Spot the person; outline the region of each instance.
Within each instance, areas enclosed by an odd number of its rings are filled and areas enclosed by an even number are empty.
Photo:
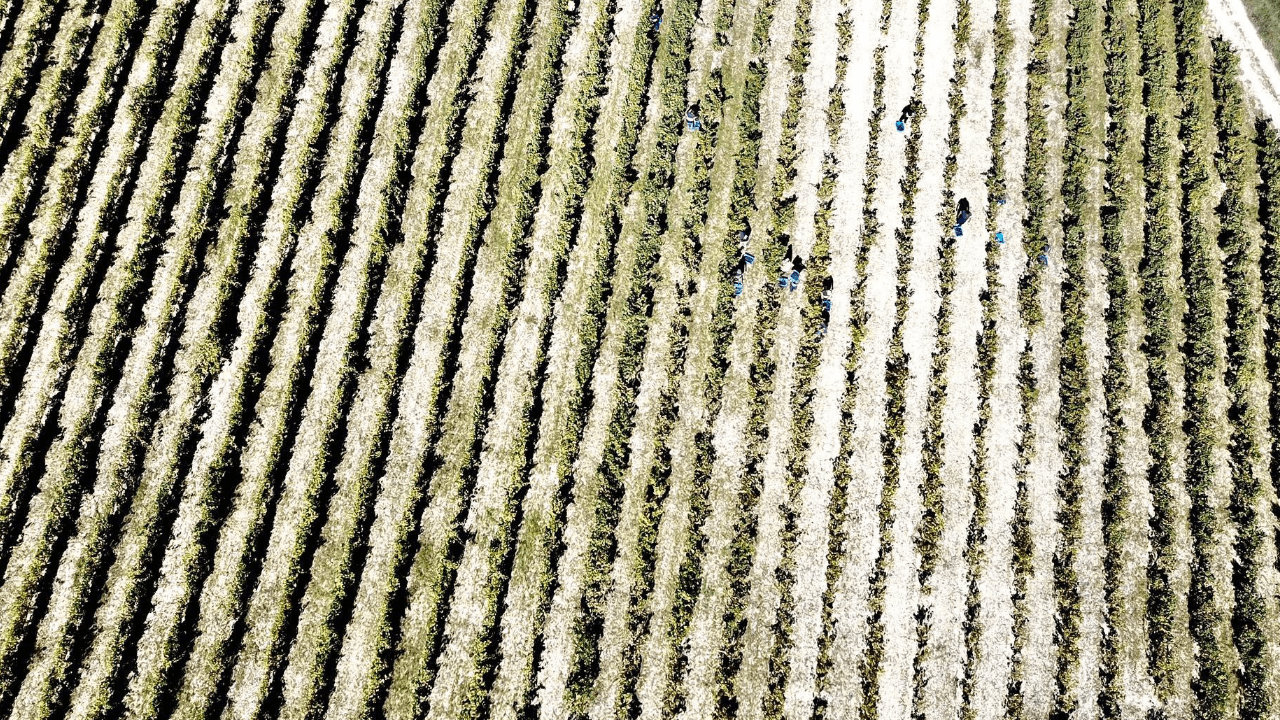
[[[786,288],[790,281],[794,265],[793,251],[790,244],[780,265],[780,273],[778,283],[778,288]]]
[[[824,281],[822,290],[819,301],[821,308],[821,325],[818,332],[819,337],[824,336],[827,331],[830,318],[830,314],[832,305],[831,300],[831,294],[833,286],[833,280],[829,275]]]
[[[699,131],[701,128],[701,123],[698,115],[696,111],[696,106],[692,106],[686,111],[685,120],[689,130],[694,131]]]
[[[995,237],[998,243],[1000,244],[1004,244],[1004,237],[1002,232],[997,232]]]
[[[790,275],[789,282],[789,291],[794,292],[798,287],[801,273],[804,269],[804,264],[803,259],[797,256],[793,261],[793,269]]]
[[[660,30],[662,19],[661,13],[655,10],[650,16],[649,19],[655,31]]]
[[[747,252],[747,248],[750,235],[750,228],[741,230],[738,234],[739,250],[742,262],[746,265],[750,265],[754,263],[754,257],[751,253]]]
[[[732,279],[735,297],[742,295],[744,284],[744,272],[740,264],[739,267],[735,269]]]
[[[954,234],[958,237],[963,235],[962,226],[971,217],[969,200],[966,198],[961,198],[958,205],[958,211]]]
[[[902,110],[899,119],[895,122],[896,129],[900,132],[906,131],[905,130],[906,123],[910,120],[914,113],[913,103],[909,102]]]

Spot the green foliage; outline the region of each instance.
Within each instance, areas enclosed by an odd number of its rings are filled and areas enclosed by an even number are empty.
[[[1024,173],[1024,201],[1028,212],[1024,222],[1023,246],[1028,260],[1019,288],[1022,319],[1033,333],[1044,321],[1041,295],[1044,267],[1038,258],[1049,253],[1048,241],[1050,225],[1051,191],[1048,173],[1050,139],[1047,103],[1050,79],[1050,58],[1053,39],[1050,24],[1052,0],[1033,0],[1031,23],[1033,41],[1030,64],[1027,69],[1027,149]]]
[[[692,0],[685,0],[665,8],[661,35],[652,61],[660,75],[656,142],[649,154],[650,163],[633,186],[633,196],[638,198],[639,217],[647,218],[638,236],[634,274],[613,288],[624,297],[623,312],[616,322],[624,326],[618,373],[620,379],[613,416],[608,429],[603,460],[597,478],[600,499],[585,561],[583,610],[574,629],[574,647],[567,691],[569,712],[580,715],[588,710],[600,658],[599,636],[602,631],[610,584],[610,573],[617,548],[615,533],[618,526],[630,458],[629,440],[635,425],[635,399],[638,392],[649,314],[653,306],[653,284],[661,281],[657,265],[667,202],[675,174],[675,153],[682,130],[688,69],[697,4]],[[647,492],[642,537],[653,537],[662,506]],[[667,437],[672,418],[669,411],[662,413],[657,438]]]
[[[1185,320],[1187,344],[1184,352],[1188,442],[1186,475],[1191,504],[1190,514],[1192,549],[1188,602],[1191,639],[1197,650],[1195,672],[1192,679],[1194,717],[1214,720],[1227,717],[1235,707],[1231,677],[1235,664],[1227,629],[1226,599],[1219,597],[1217,564],[1224,520],[1215,500],[1215,481],[1219,474],[1215,456],[1222,444],[1222,430],[1214,399],[1223,371],[1218,349],[1222,320],[1217,310],[1220,292],[1216,278],[1219,269],[1217,239],[1213,232],[1215,181],[1212,163],[1217,139],[1213,132],[1214,110],[1210,69],[1206,57],[1203,0],[1181,0],[1175,4],[1179,66],[1179,91],[1183,106],[1180,135],[1183,146],[1180,174],[1184,196],[1182,207],[1184,278],[1188,307]]]
[[[1224,283],[1227,294],[1227,351],[1226,384],[1231,395],[1229,452],[1232,490],[1229,512],[1235,527],[1233,578],[1234,601],[1230,622],[1240,663],[1238,712],[1241,717],[1268,717],[1272,704],[1266,682],[1273,672],[1266,650],[1267,602],[1262,580],[1266,559],[1263,553],[1268,534],[1259,510],[1268,480],[1263,456],[1268,409],[1255,392],[1266,376],[1261,340],[1263,311],[1262,280],[1259,270],[1261,247],[1256,217],[1259,209],[1251,186],[1258,176],[1257,150],[1238,73],[1238,58],[1230,45],[1220,39],[1214,43],[1215,58],[1212,70],[1219,144],[1216,166],[1226,188],[1216,212],[1221,220],[1218,244],[1225,253]]]
[[[1139,0],[1139,26],[1143,52],[1144,103],[1147,109],[1145,179],[1146,207],[1145,242],[1141,289],[1147,337],[1144,346],[1148,370],[1147,383],[1151,396],[1145,419],[1151,457],[1148,479],[1154,512],[1150,520],[1151,561],[1148,570],[1147,628],[1149,643],[1149,665],[1160,701],[1170,698],[1177,669],[1176,637],[1180,599],[1174,580],[1178,561],[1175,554],[1180,535],[1175,482],[1172,470],[1177,456],[1181,418],[1175,393],[1177,344],[1175,306],[1178,295],[1177,275],[1180,222],[1177,209],[1181,199],[1177,176],[1177,113],[1180,105],[1175,94],[1177,69],[1171,6],[1152,0]]]
[[[1067,89],[1065,169],[1061,194],[1064,201],[1061,298],[1060,303],[1063,325],[1060,349],[1060,446],[1064,466],[1059,480],[1057,521],[1060,531],[1053,559],[1055,602],[1055,641],[1058,651],[1055,679],[1054,716],[1070,716],[1079,704],[1078,689],[1082,598],[1076,569],[1083,532],[1082,494],[1083,490],[1083,469],[1089,462],[1085,439],[1091,431],[1087,416],[1092,397],[1089,379],[1089,360],[1084,341],[1088,295],[1086,268],[1088,249],[1087,227],[1092,197],[1087,183],[1094,168],[1100,110],[1089,95],[1097,78],[1094,48],[1100,28],[1099,8],[1096,0],[1078,0],[1074,3],[1075,15],[1067,36]]]
[[[880,161],[878,150],[878,141],[885,118],[884,88],[885,84],[884,46],[878,46],[874,52],[873,58],[875,69],[873,74],[872,109],[868,125],[868,152],[864,185],[864,201],[862,237],[855,263],[855,283],[852,288],[850,321],[851,341],[844,360],[845,384],[848,389],[842,402],[839,435],[839,451],[835,460],[828,526],[828,556],[826,566],[826,582],[823,600],[823,630],[819,639],[814,708],[814,720],[825,720],[828,712],[827,679],[833,660],[831,647],[837,630],[834,608],[835,594],[845,567],[848,538],[846,523],[849,512],[849,486],[854,472],[850,462],[855,427],[853,417],[858,398],[857,371],[860,363],[869,315],[866,305],[867,268],[871,251],[879,233],[867,229],[875,226],[874,199]]]
[[[1102,639],[1100,663],[1101,688],[1098,701],[1105,718],[1118,716],[1125,688],[1121,671],[1123,642],[1118,627],[1132,600],[1126,596],[1123,585],[1125,572],[1124,553],[1131,539],[1130,505],[1133,493],[1124,460],[1124,450],[1132,430],[1126,421],[1126,406],[1132,399],[1134,380],[1127,357],[1129,327],[1135,313],[1135,279],[1127,257],[1133,250],[1124,225],[1140,210],[1138,178],[1134,169],[1140,150],[1137,146],[1141,88],[1137,72],[1137,26],[1128,3],[1108,3],[1103,42],[1108,64],[1104,74],[1110,118],[1106,136],[1107,163],[1101,212],[1103,256],[1109,302],[1105,317],[1108,362],[1103,372],[1106,454],[1103,464],[1102,532],[1105,549],[1103,560],[1106,632]]]

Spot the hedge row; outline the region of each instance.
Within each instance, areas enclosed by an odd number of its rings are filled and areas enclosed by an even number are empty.
[[[953,297],[956,275],[957,240],[954,232],[943,232],[939,253],[939,305],[935,319],[934,346],[930,360],[928,394],[925,401],[922,455],[923,476],[920,487],[922,511],[913,544],[920,560],[916,580],[920,588],[916,617],[916,651],[913,657],[913,680],[912,715],[918,717],[926,712],[927,667],[929,658],[933,585],[934,576],[942,551],[941,540],[946,520],[943,473],[946,451],[944,423],[952,346]],[[948,228],[954,223],[955,183],[961,149],[961,122],[968,111],[964,95],[968,85],[970,42],[972,34],[972,10],[970,0],[959,0],[954,28],[953,73],[948,97],[949,115],[947,139],[948,152],[944,162],[942,200],[938,218],[939,227]]]
[[[131,490],[133,461],[147,435],[146,412],[154,397],[158,369],[185,290],[183,281],[194,264],[217,185],[217,172],[238,115],[241,98],[248,96],[261,37],[269,20],[269,7],[264,4],[238,16],[232,27],[235,41],[226,46],[218,75],[209,94],[210,106],[187,165],[187,174],[170,215],[167,247],[154,275],[150,297],[142,310],[144,325],[137,329],[111,401],[95,467],[96,483],[80,504],[76,535],[62,556],[56,592],[49,605],[60,610],[42,622],[38,641],[46,659],[64,658],[75,640],[73,630],[87,606],[93,577],[112,538],[112,521]],[[292,93],[291,81],[300,63],[299,46],[310,22],[310,4],[302,4],[277,19],[272,34],[270,68],[258,81],[257,97],[236,151],[236,171],[225,194],[226,224],[246,222],[247,196],[256,197],[270,142],[282,120],[282,107]],[[217,328],[227,310],[246,239],[245,233],[226,232],[205,251],[204,271],[187,305],[186,320],[179,342],[169,407],[191,401],[213,367],[208,358],[217,342]],[[29,717],[40,717],[48,708],[36,709],[63,680],[68,667],[47,661],[28,673],[19,700]],[[158,655],[147,632],[126,703],[142,717],[149,712],[160,682],[151,674]],[[158,534],[131,524],[117,546],[153,548]],[[51,452],[46,474],[64,474],[61,482],[74,482],[72,475],[86,468],[66,464],[60,449]],[[189,422],[191,416],[180,411],[160,415],[164,440],[148,447],[164,446],[173,424]],[[116,573],[112,591],[119,592],[145,574],[143,567],[132,567],[133,573]],[[121,632],[114,618],[101,618],[100,634],[107,638]],[[145,512],[160,513],[167,503],[167,499],[144,498]],[[79,433],[69,433],[64,440],[79,444],[90,430],[82,424]],[[103,672],[113,671],[119,658],[109,658]],[[136,600],[125,605],[130,612],[137,612]]]
[[[701,425],[701,419],[719,416],[730,359],[727,353],[733,344],[735,292],[731,276],[739,261],[737,234],[756,202],[775,203],[782,178],[789,173],[796,121],[785,114],[772,194],[760,194],[757,186],[761,145],[761,102],[766,79],[761,64],[750,60],[764,51],[773,23],[777,0],[767,0],[757,5],[749,48],[729,50],[728,58],[740,61],[724,65],[721,81],[711,89],[714,104],[734,108],[736,96],[741,93],[736,117],[725,116],[726,126],[719,129],[730,134],[717,140],[711,174],[715,182],[731,181],[726,232],[720,239],[710,235],[700,248],[710,215],[703,215],[685,247],[684,267],[697,267],[704,289],[693,293],[688,356],[678,367],[683,367],[678,399],[681,416],[674,440],[688,460],[680,467],[673,467],[669,479],[672,498],[687,492],[688,503],[684,529],[679,529],[669,497],[664,519],[681,539],[680,561],[668,617],[650,618],[648,630],[652,644],[655,631],[665,623],[667,634],[657,641],[675,646],[675,656],[665,670],[662,704],[650,706],[642,697],[640,703],[643,713],[660,706],[664,716],[674,716],[684,707],[682,678],[687,667],[686,649],[694,608],[703,585],[703,554],[708,537],[702,530],[711,511],[710,484],[714,454],[712,429]],[[808,63],[807,33],[800,35],[811,9],[810,0],[802,0],[797,10],[797,32],[788,61],[793,74]],[[772,222],[763,223],[769,238],[783,225],[776,212]],[[646,602],[663,599],[666,590],[656,585]],[[650,671],[665,662],[661,649],[657,658],[649,654]],[[706,398],[707,403],[699,412],[690,397]],[[731,156],[721,156],[725,146],[735,153]],[[720,187],[712,186],[712,196],[720,196]],[[761,261],[770,268],[767,250]],[[713,206],[707,213],[721,211]]]
[[[608,416],[604,451],[599,467],[584,467],[581,459],[575,467],[575,477],[587,473],[598,486],[598,501],[583,562],[581,609],[574,622],[562,711],[572,715],[585,715],[594,700],[593,684],[600,670],[601,642],[610,599],[611,573],[618,550],[620,522],[630,459],[630,439],[636,428],[636,400],[639,393],[649,319],[655,305],[655,283],[661,283],[657,262],[664,237],[662,230],[670,189],[675,181],[675,153],[682,134],[684,108],[689,94],[701,94],[701,88],[687,82],[692,50],[691,30],[696,20],[696,1],[684,0],[677,5],[664,7],[662,30],[653,62],[658,114],[645,122],[654,126],[655,139],[647,153],[648,165],[633,166],[628,172],[638,175],[628,205],[636,210],[622,215],[621,237],[638,234],[634,275],[616,284],[607,326],[621,326],[617,371],[619,386]],[[626,221],[632,217],[644,220],[640,227]]]
[[[1056,515],[1059,532],[1053,559],[1055,602],[1055,643],[1057,650],[1053,712],[1067,717],[1079,706],[1080,643],[1082,602],[1077,566],[1083,534],[1082,496],[1084,491],[1084,472],[1090,461],[1086,440],[1092,430],[1087,416],[1093,399],[1085,337],[1089,296],[1087,262],[1093,197],[1088,184],[1095,167],[1101,111],[1091,97],[1099,72],[1095,51],[1103,20],[1097,0],[1075,0],[1075,15],[1067,36],[1067,98],[1063,180],[1061,194],[1064,201],[1061,298],[1062,333],[1059,369],[1059,446],[1064,462],[1058,484],[1058,509]]]
[[[765,180],[749,169],[740,172],[733,196],[730,226],[732,236],[745,229],[761,236],[756,255],[764,285],[755,310],[755,321],[750,327],[748,382],[748,416],[744,437],[745,456],[741,462],[741,484],[737,494],[739,510],[727,566],[730,583],[728,604],[724,612],[725,636],[716,673],[716,718],[734,717],[743,712],[741,688],[735,688],[734,680],[741,676],[749,603],[752,596],[751,577],[762,510],[759,505],[765,482],[762,465],[768,440],[768,410],[777,369],[773,350],[781,299],[775,273],[793,232],[795,198],[793,188],[801,151],[797,143],[805,73],[809,65],[812,0],[799,0],[796,11],[795,37],[784,67],[772,69],[789,77],[787,103],[781,117],[781,136],[774,167],[769,170],[768,186],[762,190],[756,184]],[[762,63],[749,68],[748,91],[756,101],[767,80]],[[755,53],[763,53],[769,42],[766,26],[757,25]],[[748,133],[748,145],[758,145],[758,125]],[[746,219],[753,215],[759,220],[750,228]]]
[[[1270,464],[1269,475],[1272,491],[1280,486],[1280,136],[1272,125],[1264,120],[1258,120],[1256,133],[1257,159],[1262,181],[1259,191],[1259,206],[1262,229],[1261,275],[1262,295],[1262,314],[1265,319],[1263,369],[1270,384],[1269,407],[1264,409],[1270,422],[1263,418],[1267,441],[1261,449],[1265,457],[1269,449]],[[1253,683],[1273,677],[1277,669],[1254,664],[1254,654],[1250,651],[1253,641],[1247,633],[1250,624],[1246,621],[1240,625],[1247,632],[1236,639],[1245,671],[1242,681],[1242,710],[1252,705],[1262,710],[1275,707],[1273,701],[1252,694]],[[1250,612],[1248,599],[1237,595],[1238,611],[1242,616]],[[1240,532],[1241,548],[1247,551],[1251,533]],[[1237,515],[1237,522],[1248,517]],[[1273,506],[1273,514],[1280,511]]]
[[[1234,647],[1239,656],[1238,709],[1240,717],[1267,718],[1273,705],[1267,684],[1274,671],[1266,647],[1268,595],[1264,592],[1266,522],[1259,510],[1264,501],[1269,479],[1264,457],[1268,408],[1256,390],[1267,381],[1263,345],[1263,304],[1257,196],[1252,193],[1258,176],[1257,149],[1239,76],[1239,58],[1229,44],[1220,39],[1214,42],[1213,82],[1219,150],[1215,158],[1217,170],[1226,187],[1216,212],[1222,221],[1217,243],[1225,254],[1224,285],[1227,295],[1227,360],[1224,379],[1231,396],[1229,443],[1232,490],[1229,511],[1235,530],[1233,577],[1234,602],[1230,619]]]
[[[863,697],[858,711],[860,720],[872,720],[879,716],[880,680],[885,649],[885,603],[894,545],[893,524],[906,432],[905,419],[906,387],[909,376],[909,359],[904,350],[905,323],[911,300],[909,278],[914,255],[914,247],[916,190],[920,179],[920,150],[924,122],[928,109],[919,101],[923,79],[924,39],[930,0],[919,0],[918,21],[914,53],[915,60],[911,98],[917,108],[905,153],[905,170],[899,182],[901,193],[901,226],[893,230],[897,260],[895,310],[885,372],[886,383],[885,424],[880,437],[883,466],[881,494],[877,507],[879,545],[869,585],[867,644],[859,661]]]
[[[1179,175],[1182,184],[1183,278],[1188,306],[1185,318],[1185,400],[1187,416],[1186,483],[1191,502],[1190,519],[1192,545],[1188,607],[1196,664],[1192,679],[1193,711],[1200,719],[1224,718],[1235,709],[1232,687],[1235,664],[1226,624],[1230,599],[1219,594],[1221,537],[1226,521],[1217,504],[1218,453],[1224,443],[1215,398],[1223,374],[1219,350],[1222,320],[1216,307],[1221,294],[1217,279],[1220,269],[1213,221],[1216,179],[1212,176],[1216,139],[1213,128],[1215,110],[1209,66],[1206,55],[1203,0],[1181,0],[1175,3],[1179,68],[1178,90],[1183,104],[1180,133],[1183,149]]]
[[[1103,429],[1106,444],[1101,511],[1103,542],[1104,615],[1099,664],[1101,686],[1098,701],[1103,717],[1117,717],[1126,694],[1124,670],[1125,637],[1120,628],[1134,601],[1125,594],[1126,554],[1133,539],[1131,508],[1134,491],[1124,456],[1134,430],[1125,417],[1134,393],[1129,343],[1130,326],[1137,310],[1136,282],[1129,258],[1136,244],[1128,235],[1127,226],[1141,209],[1138,162],[1140,147],[1141,82],[1138,76],[1138,29],[1130,2],[1114,0],[1108,3],[1103,39],[1107,65],[1104,74],[1110,120],[1106,132],[1107,161],[1101,214],[1103,263],[1109,301],[1105,315],[1108,362],[1103,371],[1102,386],[1106,420]]]
[[[1150,398],[1146,418],[1152,463],[1148,478],[1154,510],[1150,523],[1152,555],[1148,573],[1149,591],[1147,621],[1150,652],[1148,659],[1159,699],[1164,702],[1173,696],[1178,663],[1177,626],[1181,603],[1175,581],[1180,528],[1173,466],[1177,460],[1181,414],[1175,394],[1176,379],[1177,327],[1175,312],[1180,225],[1177,209],[1181,194],[1176,177],[1178,148],[1176,118],[1179,106],[1175,91],[1177,71],[1171,6],[1151,0],[1139,0],[1146,105],[1148,114],[1146,138],[1146,173],[1147,221],[1142,293],[1147,330],[1146,344]]]
[[[863,190],[863,212],[860,243],[855,262],[855,281],[851,289],[850,327],[851,341],[843,362],[846,390],[841,407],[839,446],[833,471],[834,480],[830,504],[831,510],[828,525],[828,552],[822,615],[823,630],[819,638],[814,701],[814,720],[825,720],[830,702],[828,677],[834,660],[832,647],[837,631],[835,599],[845,567],[848,548],[849,487],[854,472],[851,463],[855,412],[858,399],[857,373],[861,360],[869,313],[866,304],[867,269],[871,250],[877,238],[874,202],[880,162],[878,142],[886,116],[884,93],[886,78],[884,45],[875,48],[872,100],[872,111],[869,118],[868,152]]]

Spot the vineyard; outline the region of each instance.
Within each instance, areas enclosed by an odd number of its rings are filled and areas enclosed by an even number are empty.
[[[1280,114],[1280,74],[1267,48],[1276,28],[1255,28],[1239,0],[0,0],[0,716],[23,720],[320,720],[895,720],[1280,719]]]

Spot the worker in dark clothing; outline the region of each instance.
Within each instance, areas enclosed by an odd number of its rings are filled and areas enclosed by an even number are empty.
[[[804,263],[802,258],[793,255],[792,247],[788,246],[787,252],[780,266],[779,288],[789,288],[790,291],[797,289],[799,283],[800,275],[804,268]]]
[[[962,226],[971,216],[969,200],[968,202],[967,198],[963,198],[959,201],[957,217],[955,228],[955,235],[958,237],[963,235]]]
[[[650,16],[649,20],[653,27],[655,31],[660,30],[662,19],[662,14],[655,10]]]
[[[779,271],[778,288],[787,288],[794,268],[793,248],[789,244],[780,266]]]
[[[685,121],[689,130],[694,131],[700,131],[702,124],[696,109],[696,106],[691,106],[687,111],[685,117]]]
[[[902,110],[899,118],[894,125],[899,132],[905,131],[906,125],[916,114],[917,104],[917,100],[911,100]]]
[[[821,308],[821,325],[818,332],[818,337],[823,337],[827,331],[830,318],[830,314],[832,305],[831,300],[831,296],[833,285],[833,281],[831,277],[827,277],[824,281],[822,290],[819,301]]]

